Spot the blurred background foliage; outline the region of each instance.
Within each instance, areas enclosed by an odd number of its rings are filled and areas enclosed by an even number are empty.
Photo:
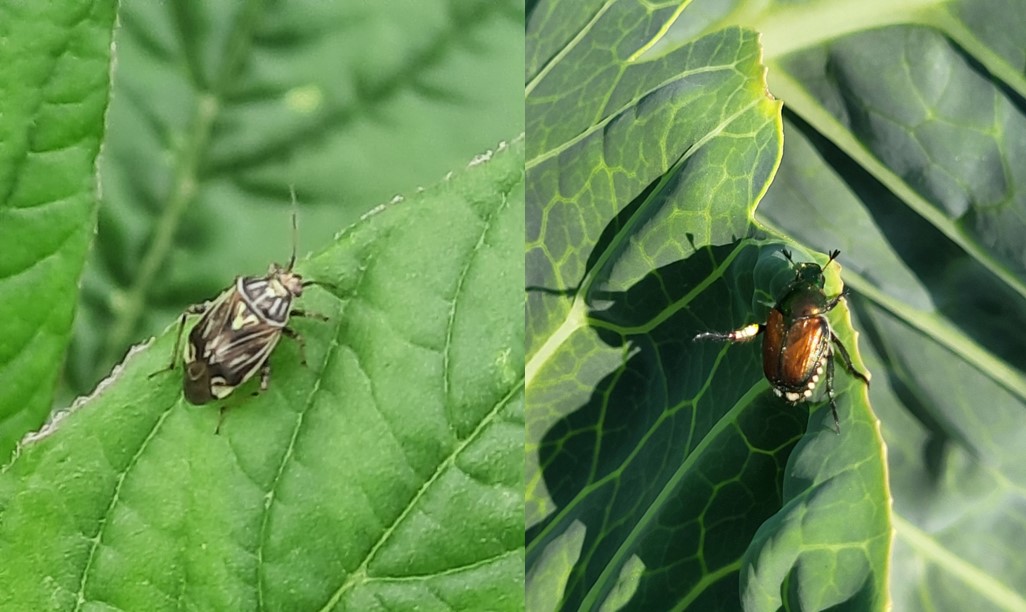
[[[263,273],[271,261],[286,262],[290,247],[290,184],[299,196],[299,256],[325,246],[334,234],[391,197],[432,184],[474,156],[523,131],[523,112],[518,83],[523,64],[523,5],[516,0],[346,3],[297,0],[238,3],[174,2],[127,2],[120,4],[114,42],[115,64],[105,140],[98,165],[101,198],[96,236],[83,274],[71,345],[55,403],[64,406],[75,396],[89,392],[131,346],[162,331],[187,305],[213,298],[238,275]]]

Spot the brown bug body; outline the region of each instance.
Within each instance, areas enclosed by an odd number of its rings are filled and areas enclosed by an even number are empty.
[[[183,391],[188,402],[199,405],[225,398],[260,371],[260,392],[267,389],[270,371],[268,359],[283,333],[299,342],[301,355],[305,352],[302,337],[287,326],[290,316],[308,316],[304,312],[293,308],[293,300],[302,295],[304,287],[311,283],[292,271],[296,259],[295,248],[296,219],[293,213],[293,251],[287,267],[272,264],[265,276],[237,277],[232,285],[212,301],[192,306],[182,314],[170,365],[164,371],[174,369],[187,315],[200,314],[201,318],[189,333],[182,357],[184,362]],[[324,320],[321,315],[308,315]]]
[[[824,294],[825,280],[822,267],[814,263],[794,264],[788,251],[783,254],[796,270],[796,277],[788,286],[783,295],[771,309],[764,324],[752,324],[728,333],[707,332],[696,335],[695,340],[711,339],[732,342],[747,342],[764,333],[762,351],[764,375],[771,384],[775,394],[793,404],[810,399],[822,376],[826,373],[826,390],[831,407],[836,431],[840,432],[833,386],[834,367],[833,359],[835,347],[840,355],[847,371],[869,385],[868,377],[854,369],[847,351],[832,330],[826,316],[844,297],[845,291],[830,299]],[[827,266],[839,255],[839,251],[832,251]]]
[[[301,276],[273,264],[267,276],[259,277],[238,277],[231,288],[212,301],[200,320],[189,333],[184,358],[186,365],[182,388],[186,397],[193,404],[203,404],[226,397],[237,387],[248,380],[263,367],[285,329],[292,310],[293,298],[302,295],[303,282]]]
[[[817,372],[828,352],[830,337],[830,329],[828,323],[818,316],[797,321],[788,326],[779,310],[773,309],[769,313],[764,332],[763,345],[763,366],[764,374],[781,396],[786,396],[789,401],[796,401],[803,398],[794,396],[809,390],[809,382],[818,382],[819,375],[823,372]]]

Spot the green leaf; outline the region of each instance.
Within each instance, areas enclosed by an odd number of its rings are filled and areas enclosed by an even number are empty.
[[[528,268],[527,595],[530,609],[769,609],[880,608],[886,603],[891,526],[882,437],[862,382],[842,372],[835,381],[843,436],[835,435],[826,401],[805,405],[789,406],[769,392],[758,348],[691,342],[698,332],[733,329],[760,320],[795,274],[780,253],[782,241],[756,226],[752,215],[781,158],[780,107],[767,93],[756,34],[730,27],[676,45],[664,37],[681,8],[620,1],[590,13],[543,1],[530,14],[528,37]],[[864,372],[844,304],[830,313],[834,330]],[[828,268],[828,295],[840,292],[839,265]],[[791,242],[799,260],[827,260]]]
[[[817,250],[841,249],[855,326],[862,331],[861,353],[874,376],[870,397],[887,445],[889,485],[893,495],[894,557],[888,568],[894,610],[1026,609],[1026,567],[1019,552],[1025,542],[1021,525],[1026,435],[1026,230],[1026,170],[1021,162],[1026,134],[1024,55],[1026,43],[1014,18],[1023,4],[988,1],[889,5],[829,3],[804,15],[815,27],[799,28],[789,11],[779,6],[744,22],[765,32],[771,91],[785,101],[785,153],[778,176],[759,209],[758,219]],[[798,31],[816,33],[806,40],[782,42]]]
[[[740,564],[739,590],[725,589],[714,608],[780,609],[1023,610],[1026,567],[1020,556],[1026,397],[1026,203],[1022,143],[1026,141],[1024,42],[1015,16],[1025,7],[1009,2],[859,3],[838,2],[689,3],[653,50],[686,48],[741,25],[762,33],[771,92],[784,101],[785,152],[778,173],[758,208],[753,237],[711,249],[711,267],[722,268],[728,287],[697,285],[687,306],[696,313],[706,291],[718,291],[728,328],[758,318],[758,302],[773,295],[772,276],[759,271],[773,261],[770,246],[778,239],[809,255],[839,247],[854,329],[861,329],[856,360],[874,375],[870,398],[886,447],[877,438],[861,391],[842,376],[842,438],[831,443],[817,426],[827,420],[822,409],[792,452],[783,476],[781,508],[760,527]],[[714,505],[695,494],[668,516],[650,513],[664,543],[657,555],[617,539],[619,506],[591,510],[602,520],[579,520],[549,534],[542,556],[529,535],[528,568],[564,569],[564,577],[546,575],[547,584],[563,588],[572,604],[578,583],[606,579],[607,606],[645,607],[646,577],[662,569],[670,593],[695,565],[707,578],[700,586],[707,594],[717,584],[708,559],[724,544],[705,537],[701,556],[673,543],[674,527],[692,528],[694,540],[705,534],[688,517]],[[578,377],[564,411],[605,403],[609,406],[597,424],[577,421],[551,435],[566,455],[571,434],[602,441],[601,453],[641,460],[640,446],[617,447],[634,421],[609,421],[629,408],[611,403],[621,380],[662,393],[656,377],[645,379],[627,367],[615,379],[583,359],[562,365],[564,378]],[[655,364],[679,364],[674,373],[691,385],[693,355],[683,341],[691,330],[683,320],[672,336],[683,356],[666,347]],[[665,296],[649,307],[650,294],[630,295],[632,303],[656,310],[685,290],[664,279],[701,280],[702,274],[671,276],[672,266],[651,267]],[[737,398],[758,374],[732,361],[742,346],[726,348],[715,369],[738,381]],[[661,472],[649,468],[632,480],[629,475],[607,481],[623,499]],[[543,438],[534,426],[536,393],[555,394],[560,387],[541,387],[529,376],[529,441]],[[587,496],[561,502],[566,521],[584,516]],[[571,488],[575,475],[551,483],[528,474],[534,489]],[[856,345],[841,309],[832,320],[845,345]],[[697,598],[666,597],[676,608],[711,609]],[[617,547],[622,564],[601,568],[603,547]],[[594,20],[588,17],[561,40],[580,42]],[[591,323],[595,315],[568,307],[570,320]],[[626,395],[633,420],[645,390]],[[650,333],[676,319],[668,317],[637,329]],[[716,375],[706,383],[710,391],[729,384]],[[682,256],[678,265],[687,272],[698,265]],[[547,14],[548,5],[540,4],[530,19]],[[602,490],[594,483],[583,492],[594,497]],[[588,346],[577,344],[576,355],[587,355]],[[622,360],[638,358],[624,349]],[[630,349],[645,356],[641,343]]]
[[[324,609],[373,610],[423,608],[514,610],[523,608],[523,338],[521,261],[516,257],[524,230],[523,138],[411,198],[383,206],[346,229],[331,246],[298,266],[298,272],[331,288],[309,287],[299,301],[304,309],[326,315],[329,321],[295,317],[290,324],[305,337],[308,368],[299,364],[299,346],[286,338],[274,349],[269,390],[254,399],[255,380],[230,395],[218,436],[218,405],[191,406],[181,396],[181,370],[149,377],[167,364],[177,325],[148,345],[136,348],[99,390],[30,439],[0,476],[0,558],[18,560],[0,564],[0,608],[28,610],[103,606],[124,609]]]
[[[53,389],[71,331],[79,278],[94,227],[96,211],[96,184],[93,171],[99,151],[109,93],[109,51],[115,15],[114,2],[37,2],[0,4],[0,81],[4,84],[0,102],[0,282],[0,462],[5,463],[20,436],[43,422],[53,402]]]
[[[332,235],[381,202],[432,183],[479,152],[524,129],[519,78],[522,73],[523,7],[517,0],[428,0],[413,3],[292,1],[284,2],[123,2],[119,8],[114,89],[100,172],[104,195],[93,252],[83,276],[81,302],[58,405],[91,391],[134,342],[157,333],[187,305],[211,298],[236,275],[261,273],[269,260],[285,260],[289,251],[290,184],[298,192],[300,255],[330,243]]]

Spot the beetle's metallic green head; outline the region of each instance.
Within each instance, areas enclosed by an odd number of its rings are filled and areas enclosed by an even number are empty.
[[[825,276],[821,267],[815,263],[802,263],[797,265],[796,276],[796,283],[806,284],[810,284],[822,289],[825,287]]]
[[[839,249],[830,252],[828,262],[822,267],[813,262],[806,262],[798,264],[794,264],[796,269],[796,276],[794,285],[807,284],[823,289],[825,286],[825,279],[824,270],[828,266],[835,260],[840,253]],[[790,261],[789,252],[788,259]]]

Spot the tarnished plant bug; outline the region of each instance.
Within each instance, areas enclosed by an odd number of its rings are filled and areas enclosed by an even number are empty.
[[[293,272],[296,256],[297,222],[294,208],[292,218],[292,254],[286,267],[273,262],[265,276],[238,276],[232,285],[212,300],[188,307],[181,316],[169,366],[151,376],[175,369],[187,315],[197,314],[202,316],[189,333],[182,356],[184,365],[183,390],[185,398],[192,404],[200,405],[229,396],[235,389],[260,372],[260,393],[267,389],[270,375],[269,356],[283,334],[298,342],[302,361],[305,365],[305,343],[298,333],[287,326],[290,316],[305,316],[326,320],[324,316],[293,308],[293,301],[302,295],[304,287],[314,284]]]
[[[809,400],[825,370],[827,395],[831,408],[836,433],[841,433],[833,386],[835,347],[846,370],[868,386],[869,378],[854,368],[848,352],[832,329],[826,315],[844,299],[846,288],[834,297],[826,297],[824,268],[813,262],[796,264],[785,249],[783,255],[795,270],[795,277],[772,308],[765,323],[753,323],[728,333],[708,332],[697,334],[693,340],[714,340],[734,343],[751,341],[758,335],[763,334],[763,370],[776,395],[793,404]],[[835,250],[829,254],[828,265],[838,257],[841,251]]]

